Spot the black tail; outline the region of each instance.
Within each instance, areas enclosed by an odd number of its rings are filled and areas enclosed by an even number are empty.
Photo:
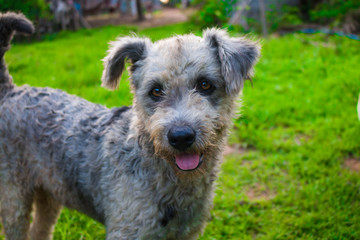
[[[8,12],[3,14],[0,13],[0,84],[4,84],[11,83],[12,81],[5,63],[4,56],[5,52],[10,49],[10,43],[12,38],[15,31],[22,33],[28,34],[32,34],[34,32],[34,28],[32,24],[23,14],[19,13]]]

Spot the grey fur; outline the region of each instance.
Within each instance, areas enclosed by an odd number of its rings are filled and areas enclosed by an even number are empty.
[[[206,223],[212,203],[213,187],[234,108],[234,103],[237,97],[234,92],[240,91],[243,79],[249,75],[259,52],[255,44],[247,42],[244,38],[240,41],[229,38],[224,31],[212,29],[206,32],[204,39],[193,35],[179,36],[151,43],[149,39],[129,38],[117,39],[104,61],[103,85],[114,89],[117,85],[127,57],[133,63],[131,83],[134,99],[133,107],[109,109],[55,89],[24,86],[0,87],[2,93],[0,101],[0,191],[1,213],[6,239],[50,239],[53,227],[62,206],[78,210],[106,225],[106,239],[171,239],[186,240],[197,239]],[[166,136],[170,127],[184,124],[196,130],[196,141],[186,150],[180,151],[171,147]],[[174,156],[185,153],[201,153],[203,162],[195,171],[182,171],[176,167]],[[198,89],[201,79],[205,79],[216,88],[212,94],[204,94]],[[156,102],[149,95],[154,85],[161,86],[164,95]],[[30,228],[29,217],[34,202],[35,208],[35,219]],[[10,25],[0,20],[0,28]],[[3,38],[9,35],[0,35],[0,42],[4,44]],[[214,35],[218,44],[213,45]],[[7,44],[0,46],[8,48]]]
[[[218,57],[221,64],[221,71],[224,78],[227,83],[226,91],[230,94],[237,94],[243,86],[245,79],[250,79],[253,73],[252,70],[253,65],[258,57],[260,53],[260,48],[256,43],[248,41],[244,38],[229,38],[227,34],[224,30],[213,29],[209,29],[204,32],[204,38],[214,50],[216,52]]]

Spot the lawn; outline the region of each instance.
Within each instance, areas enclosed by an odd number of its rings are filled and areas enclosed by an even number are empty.
[[[225,239],[360,239],[360,155],[360,122],[357,118],[356,105],[360,87],[360,43],[343,37],[320,35],[291,34],[262,41],[262,57],[256,68],[253,84],[246,82],[243,93],[241,114],[234,119],[234,127],[228,141],[234,151],[225,157],[217,185],[212,216],[201,240]],[[163,27],[140,30],[134,27],[107,27],[73,33],[68,32],[49,36],[44,41],[30,44],[15,44],[6,57],[12,75],[18,85],[48,86],[61,89],[109,107],[132,104],[126,73],[123,77],[119,90],[112,92],[100,88],[100,78],[102,71],[101,59],[105,56],[108,42],[116,37],[134,32],[142,36],[147,36],[154,40],[189,32],[185,23]],[[64,209],[55,228],[54,238],[59,240],[84,239],[104,239],[105,233],[104,227],[87,217],[76,212]]]

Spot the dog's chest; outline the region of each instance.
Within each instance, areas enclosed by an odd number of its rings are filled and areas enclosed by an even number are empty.
[[[190,186],[186,189],[179,187],[172,188],[171,196],[164,196],[160,199],[159,208],[160,215],[158,219],[157,230],[163,234],[163,239],[185,239],[193,230],[200,227],[209,213],[211,201],[211,186],[202,183],[202,184],[198,183],[196,186]],[[161,202],[161,199],[168,199],[168,201]]]

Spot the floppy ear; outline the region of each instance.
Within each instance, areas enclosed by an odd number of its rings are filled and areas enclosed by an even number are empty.
[[[108,55],[103,59],[104,68],[102,76],[102,86],[103,86],[112,90],[116,89],[119,83],[123,70],[124,70],[125,60],[128,59],[130,60],[132,65],[130,69],[131,73],[136,70],[137,65],[136,64],[138,61],[144,59],[146,56],[148,48],[152,45],[150,40],[146,38],[128,37],[119,38],[114,42],[111,43],[111,47],[108,51]]]
[[[226,83],[226,90],[229,95],[237,94],[242,88],[246,79],[251,79],[253,72],[253,67],[257,60],[260,54],[260,47],[258,43],[242,38],[230,38],[225,30],[213,28],[212,29],[208,29],[203,32],[203,36],[208,45],[213,49],[221,65],[221,73]]]

